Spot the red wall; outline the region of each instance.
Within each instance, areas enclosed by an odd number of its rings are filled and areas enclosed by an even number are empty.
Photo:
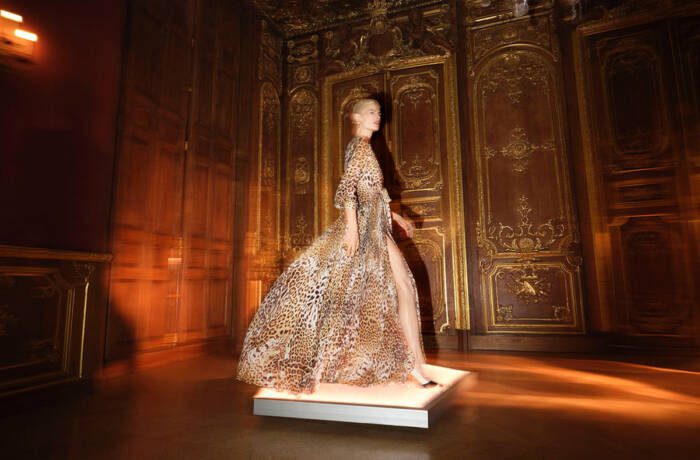
[[[78,0],[0,0],[0,7],[25,16],[24,28],[39,34],[35,63],[0,68],[0,244],[9,244],[95,251],[108,251],[109,223],[125,10],[125,0],[82,1]]]

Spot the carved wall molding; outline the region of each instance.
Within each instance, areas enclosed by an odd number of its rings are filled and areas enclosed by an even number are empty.
[[[466,252],[460,154],[454,57],[450,55],[426,56],[416,58],[401,58],[386,67],[379,65],[361,66],[348,71],[326,75],[323,81],[323,154],[321,164],[321,211],[331,207],[333,188],[342,171],[342,149],[350,134],[350,127],[346,120],[347,107],[356,99],[373,95],[385,103],[384,110],[391,115],[389,121],[376,139],[375,151],[385,172],[385,182],[393,197],[392,208],[417,220],[420,234],[412,241],[399,241],[400,246],[413,255],[409,262],[418,282],[423,301],[435,316],[424,316],[423,326],[426,333],[448,337],[454,336],[454,329],[469,329],[469,311],[467,305]],[[324,226],[330,222],[331,217],[329,212],[324,218]]]
[[[302,38],[287,40],[287,47],[288,51],[287,58],[287,62],[293,64],[302,64],[317,60],[319,56],[318,46],[319,36],[315,34],[310,36]]]
[[[493,296],[492,307],[488,313],[489,332],[515,332],[527,334],[538,334],[576,332],[583,331],[581,303],[581,295],[578,269],[570,267],[563,262],[530,259],[520,262],[499,261],[494,264],[483,287]]]
[[[500,149],[500,153],[505,157],[513,161],[512,171],[517,174],[523,174],[528,172],[528,166],[530,158],[539,152],[546,153],[551,153],[555,151],[554,142],[550,140],[540,144],[534,144],[528,141],[526,131],[520,127],[515,127],[511,132],[511,139],[509,143]],[[496,154],[496,149],[488,145],[484,147],[483,157],[487,159],[493,158]]]
[[[285,202],[287,203],[285,215],[286,225],[284,250],[286,262],[290,262],[298,252],[311,243],[319,226],[316,193],[318,180],[316,176],[318,157],[318,143],[319,105],[316,87],[304,85],[291,90],[288,103],[287,146],[285,154],[288,176],[285,187]]]
[[[589,226],[587,233],[597,235],[591,242],[589,277],[593,280],[592,296],[598,327],[624,338],[636,337],[640,343],[652,343],[659,338],[686,340],[698,328],[697,291],[689,287],[699,270],[690,264],[698,229],[690,223],[697,218],[697,211],[687,198],[698,169],[690,167],[694,146],[680,137],[697,136],[698,129],[693,117],[698,105],[693,99],[692,83],[697,66],[685,60],[690,55],[699,55],[700,41],[696,40],[698,20],[700,5],[696,2],[660,1],[623,1],[610,8],[593,1],[575,30],[574,51],[578,104],[581,114],[581,142]],[[639,94],[642,87],[645,97],[628,98],[632,94]]]
[[[467,50],[472,58],[469,79],[472,114],[473,150],[481,153],[475,157],[476,194],[472,196],[478,210],[475,232],[479,266],[476,272],[480,281],[480,322],[476,331],[489,334],[513,333],[534,334],[580,334],[584,332],[579,239],[567,159],[561,71],[557,47],[553,46],[552,11],[543,11],[531,20],[485,21],[468,28],[467,35],[485,37],[486,41]]]
[[[424,10],[416,8],[412,9],[406,14],[388,18],[386,9],[379,9],[371,13],[369,23],[360,25],[343,24],[324,33],[324,73],[328,75],[340,72],[346,72],[360,67],[375,66],[383,69],[395,66],[398,62],[428,56],[448,56],[454,52],[455,47],[453,33],[454,14],[448,3],[435,8]]]
[[[449,329],[454,322],[450,317],[450,312],[446,305],[448,292],[446,280],[447,276],[445,238],[444,230],[437,228],[416,229],[413,239],[400,241],[399,246],[412,268],[413,276],[418,278],[419,301],[422,313],[428,317],[427,321],[434,324],[437,331],[443,333]]]
[[[254,231],[255,239],[254,254],[265,253],[276,254],[280,245],[280,211],[279,189],[281,182],[280,166],[281,158],[281,131],[282,115],[280,98],[276,87],[271,83],[265,80],[260,87],[260,116],[257,166],[257,172],[252,189],[255,194],[255,227]],[[259,262],[264,258],[257,258]]]
[[[366,1],[340,0],[316,0],[310,9],[307,3],[293,0],[252,0],[259,10],[282,30],[286,38],[290,38],[305,34],[321,31],[345,23],[354,23],[366,21],[373,14],[395,14],[408,11],[440,4],[444,0],[400,0],[382,1],[370,0]]]
[[[603,113],[607,119],[608,137],[611,142],[607,167],[612,171],[630,169],[648,168],[672,161],[669,148],[670,136],[669,103],[663,87],[664,78],[663,71],[664,64],[654,48],[648,44],[653,39],[637,33],[620,39],[602,40],[598,42],[596,49],[600,64],[602,91],[606,98]],[[636,90],[641,84],[646,96],[642,99],[635,101],[635,118],[630,117],[622,98]]]
[[[430,190],[441,190],[443,186],[440,155],[441,151],[439,117],[441,110],[438,94],[441,88],[439,75],[433,70],[404,76],[400,75],[391,77],[389,84],[393,97],[393,111],[394,115],[393,125],[397,135],[397,147],[394,153],[396,160],[396,167],[401,183],[401,189],[405,191]],[[409,141],[403,141],[410,138],[407,131],[415,132],[417,129],[423,132],[418,139],[411,137]],[[424,120],[428,118],[430,125],[422,121],[416,126],[414,120]],[[425,140],[433,141],[425,144]]]
[[[0,357],[0,397],[82,380],[94,373],[102,363],[88,359],[90,348],[101,358],[104,347],[104,330],[107,315],[106,308],[99,299],[99,283],[94,283],[101,278],[101,267],[111,261],[111,255],[105,254],[0,245],[0,342],[3,348]]]
[[[468,69],[472,69],[480,60],[488,54],[509,45],[517,45],[530,44],[549,51],[553,56],[554,62],[558,61],[560,52],[553,19],[551,12],[545,12],[525,18],[507,21],[493,25],[480,26],[467,28],[466,37]]]
[[[520,216],[519,222],[514,226],[505,225],[501,222],[491,223],[487,226],[486,237],[490,243],[494,244],[498,252],[525,254],[556,250],[566,234],[568,230],[563,218],[552,218],[538,224],[533,224],[529,217],[532,210],[525,195],[521,195],[518,201],[517,211]]]
[[[522,102],[523,90],[523,80],[531,85],[540,88],[544,91],[550,91],[550,71],[541,59],[535,53],[513,51],[501,54],[494,65],[490,66],[487,74],[483,77],[485,81],[482,91],[492,93],[504,87],[512,104],[516,105]]]
[[[282,86],[282,40],[271,31],[267,21],[263,20],[259,22],[260,26],[260,44],[258,64],[258,80],[268,80],[275,84],[277,90],[281,92]]]
[[[487,2],[480,0],[462,0],[466,13],[465,22],[467,26],[495,23],[514,19],[514,15],[513,0],[494,0]],[[555,3],[555,0],[536,0],[530,2],[529,16],[537,15],[538,13],[551,11]]]

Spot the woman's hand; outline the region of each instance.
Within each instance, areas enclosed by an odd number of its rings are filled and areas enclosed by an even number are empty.
[[[342,245],[348,256],[350,257],[354,256],[359,246],[359,234],[358,230],[356,226],[348,225],[346,228],[344,236]]]
[[[402,216],[392,211],[392,216],[398,225],[403,229],[407,236],[411,238],[414,236],[415,226],[413,222],[409,219]]]

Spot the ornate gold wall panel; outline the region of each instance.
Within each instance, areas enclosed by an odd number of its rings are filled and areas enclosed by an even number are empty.
[[[466,260],[464,239],[461,166],[457,129],[456,92],[453,60],[445,55],[400,61],[396,65],[380,68],[369,66],[326,77],[323,88],[323,148],[321,162],[321,205],[324,227],[336,216],[332,212],[332,194],[342,172],[342,150],[352,134],[346,116],[352,102],[359,98],[371,96],[377,98],[383,105],[385,125],[373,139],[373,146],[384,172],[385,183],[393,198],[392,210],[409,216],[417,222],[418,229],[413,240],[400,240],[399,244],[417,280],[422,311],[424,332],[430,334],[448,334],[455,329],[467,329],[469,324],[467,301]]]
[[[105,339],[101,334],[93,334],[86,329],[96,323],[88,322],[88,315],[97,315],[95,293],[91,285],[95,280],[94,273],[99,264],[107,262],[112,258],[108,255],[4,246],[0,245],[0,396],[11,394],[82,379],[85,375],[86,345],[102,349],[100,341]],[[104,317],[95,318],[97,324],[104,324]]]
[[[248,166],[248,228],[246,236],[245,251],[247,262],[245,272],[245,284],[241,287],[246,290],[246,297],[242,307],[246,310],[240,313],[245,318],[250,319],[269,286],[279,274],[283,236],[282,207],[283,159],[282,155],[283,111],[283,42],[271,29],[266,20],[259,20],[257,24],[257,33],[260,38],[257,51],[257,72],[253,86],[257,101],[253,106],[253,115],[258,121],[252,129],[255,143],[252,147],[254,151],[254,159]],[[239,321],[240,325],[247,325],[247,321]]]
[[[289,176],[289,226],[287,230],[288,239],[285,250],[296,253],[310,245],[316,232],[317,213],[316,206],[316,176],[318,133],[319,105],[315,91],[303,87],[294,91],[290,98],[289,107],[289,122],[287,170]]]
[[[300,252],[310,245],[319,230],[318,197],[318,163],[320,108],[318,84],[319,62],[319,35],[313,34],[286,42],[287,56],[287,76],[286,91],[288,99],[286,116],[286,149],[285,153],[286,175],[284,191],[285,212],[284,261],[285,265],[292,262]]]
[[[479,0],[462,0],[464,4],[466,20],[467,24],[472,25],[505,20],[513,17],[513,0],[493,0],[486,2]],[[554,4],[554,0],[541,0],[537,1],[531,1],[530,14],[535,14],[543,10],[550,10]]]
[[[579,102],[582,114],[583,150],[587,196],[592,233],[596,235],[591,259],[596,275],[596,303],[601,306],[601,327],[629,337],[673,337],[681,339],[697,333],[700,313],[695,285],[700,277],[697,264],[691,262],[698,259],[698,211],[697,122],[700,105],[696,87],[700,45],[698,7],[693,18],[683,5],[676,7],[660,2],[651,2],[647,10],[628,15],[623,19],[611,16],[585,22],[579,26],[575,44]]]
[[[469,62],[474,64],[469,90],[473,132],[474,174],[477,185],[474,200],[477,211],[475,226],[478,246],[481,307],[475,327],[477,332],[546,334],[557,333],[581,334],[584,330],[578,227],[573,207],[565,132],[564,108],[557,48],[553,43],[551,17],[540,15],[534,24],[528,19],[475,27],[467,31],[468,36],[487,38],[484,42],[471,45]]]

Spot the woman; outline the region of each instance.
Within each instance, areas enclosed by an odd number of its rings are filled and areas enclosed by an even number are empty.
[[[248,383],[290,392],[312,392],[319,382],[340,383],[365,386],[390,382],[405,382],[409,375],[425,387],[437,385],[422,374],[422,366],[425,362],[419,328],[419,309],[415,282],[405,261],[391,235],[392,217],[411,237],[415,228],[412,223],[390,210],[388,193],[383,187],[383,175],[369,142],[371,135],[380,128],[381,114],[378,102],[372,99],[363,99],[354,103],[350,114],[355,133],[345,149],[345,170],[335,195],[334,205],[344,212],[275,282],[261,304],[247,332],[238,368],[238,378]]]

